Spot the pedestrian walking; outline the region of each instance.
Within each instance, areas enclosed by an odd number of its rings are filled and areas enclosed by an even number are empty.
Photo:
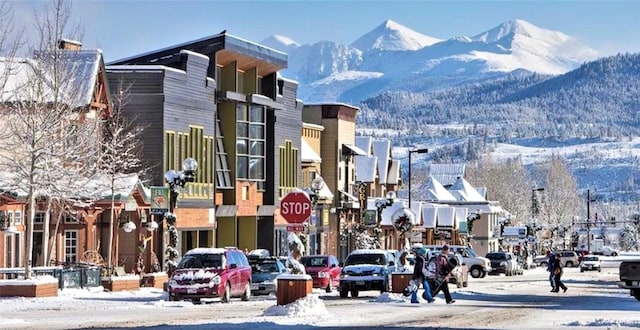
[[[436,271],[439,276],[444,276],[444,280],[440,286],[434,290],[433,296],[437,295],[440,290],[442,290],[447,304],[451,304],[455,302],[452,298],[448,286],[448,281],[449,271],[446,269],[449,262],[448,258],[449,248],[446,244],[441,248],[441,252],[436,258]]]
[[[560,288],[561,289],[565,292],[567,291],[567,288],[562,281],[561,278],[563,274],[563,268],[561,264],[561,260],[559,258],[555,258],[553,270],[555,287],[552,291],[558,293]]]
[[[413,276],[413,280],[417,287],[411,294],[411,303],[419,303],[417,296],[418,290],[421,282],[424,290],[423,297],[428,303],[432,303],[434,300],[431,293],[431,289],[426,276],[425,271],[426,262],[425,258],[428,251],[423,247],[416,250],[416,261],[414,267]]]
[[[554,291],[556,287],[555,282],[554,267],[556,258],[555,254],[550,252],[551,251],[547,251],[547,254],[549,258],[547,262],[547,270],[549,273],[549,281],[552,289],[551,292],[555,292]]]

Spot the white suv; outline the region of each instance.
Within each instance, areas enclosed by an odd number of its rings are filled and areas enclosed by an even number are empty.
[[[488,272],[492,271],[490,260],[484,257],[479,256],[473,249],[468,246],[464,245],[449,245],[449,250],[453,252],[462,256],[463,262],[466,265],[470,275],[474,278],[482,278],[486,276]],[[434,251],[441,251],[443,245],[425,245],[424,247],[429,250]]]

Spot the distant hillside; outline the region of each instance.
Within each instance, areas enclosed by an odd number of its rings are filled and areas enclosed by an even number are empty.
[[[484,127],[489,135],[499,135],[504,139],[530,137],[611,137],[640,134],[640,118],[637,114],[640,107],[640,54],[625,54],[602,59],[584,64],[575,70],[556,77],[524,72],[515,72],[506,77],[435,91],[418,93],[400,92],[387,92],[362,102],[362,110],[358,118],[358,126],[370,128],[406,128],[414,134],[418,131],[413,128],[431,124],[455,124]]]

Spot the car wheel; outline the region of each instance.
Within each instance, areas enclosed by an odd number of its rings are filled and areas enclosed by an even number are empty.
[[[325,290],[327,294],[328,293],[332,292],[332,279],[330,278],[327,286]]]
[[[347,298],[349,291],[347,290],[340,290],[339,294],[341,298]]]
[[[179,299],[174,295],[169,295],[168,300],[171,301],[179,301]]]
[[[611,256],[616,257],[618,254],[616,252],[612,252],[611,255]]]
[[[351,295],[353,298],[357,298],[359,294],[359,291],[355,289],[351,290]]]
[[[228,281],[225,286],[225,287],[221,300],[223,303],[227,303],[230,302],[231,295],[230,292],[230,284]]]
[[[580,270],[581,273],[585,271],[584,270],[582,267]]]
[[[463,282],[462,286],[464,287],[468,287],[468,281],[464,281],[466,282]]]
[[[244,301],[249,301],[251,296],[251,294],[250,283],[247,283],[245,287],[245,290],[242,296],[241,295],[241,300]]]
[[[480,277],[481,278],[482,278],[486,277],[487,273],[486,271],[482,271]]]
[[[474,278],[478,278],[482,277],[482,275],[483,271],[478,267],[473,267],[470,272],[470,275]]]
[[[598,268],[598,272],[601,272],[601,268]]]

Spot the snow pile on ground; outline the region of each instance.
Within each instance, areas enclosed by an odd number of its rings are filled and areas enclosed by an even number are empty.
[[[640,321],[633,321],[611,320],[600,318],[590,322],[582,321],[577,321],[571,322],[565,325],[572,326],[583,327],[587,326],[594,327],[614,327],[618,328],[623,327],[627,327],[640,328]]]
[[[289,304],[282,306],[278,305],[267,308],[264,312],[263,316],[277,316],[300,317],[315,315],[327,315],[328,313],[323,301],[316,295],[310,295],[299,299]]]
[[[402,294],[388,293],[384,292],[386,293],[381,293],[378,297],[371,300],[370,299],[371,302],[386,303],[405,302],[410,298],[405,298]]]

